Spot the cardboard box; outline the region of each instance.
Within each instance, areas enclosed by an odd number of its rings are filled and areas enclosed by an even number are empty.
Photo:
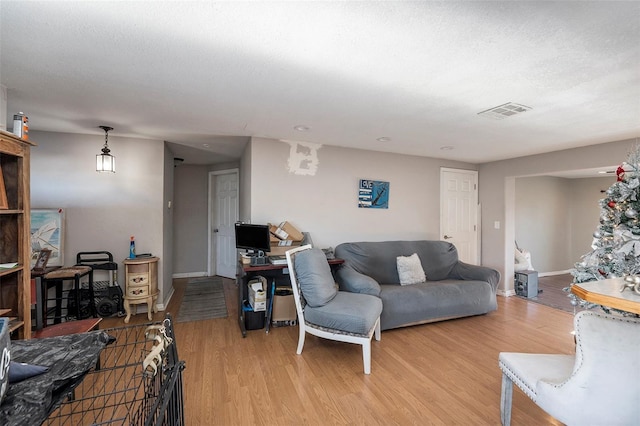
[[[269,253],[266,255],[271,256],[284,256],[286,252],[290,250],[296,246],[300,246],[302,242],[294,242],[290,240],[286,240],[286,241],[290,241],[292,243],[288,245],[284,245],[272,244]],[[285,241],[280,241],[283,242]]]
[[[293,321],[297,319],[297,313],[293,294],[283,295],[278,295],[278,290],[276,290],[276,294],[274,296],[273,309],[271,318],[273,322],[282,321]]]
[[[290,240],[300,242],[304,239],[304,235],[297,229],[287,221],[283,221],[274,232],[272,232],[275,236],[281,240]]]
[[[278,227],[274,225],[269,224],[270,236],[270,240],[271,242],[275,242],[280,241],[280,237],[279,239],[276,235],[278,231]]]
[[[280,240],[276,239],[276,242],[272,241],[270,250],[267,256],[284,256],[287,251],[297,246],[301,246],[301,241],[284,240]]]
[[[266,305],[267,299],[266,294],[266,290],[263,286],[262,281],[250,281],[248,284],[249,302],[254,312],[266,311]]]

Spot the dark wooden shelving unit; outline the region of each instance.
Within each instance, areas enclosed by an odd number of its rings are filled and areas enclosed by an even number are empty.
[[[0,199],[3,203],[0,207],[0,265],[17,264],[11,267],[0,268],[0,315],[11,318],[10,329],[13,337],[29,339],[31,335],[31,328],[30,243],[30,149],[33,143],[23,140],[8,132],[0,131],[0,170],[2,183],[0,187]]]

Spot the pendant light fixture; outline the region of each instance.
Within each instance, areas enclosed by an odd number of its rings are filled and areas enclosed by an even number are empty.
[[[114,128],[106,126],[99,126],[99,128],[103,129],[105,133],[105,141],[104,146],[101,154],[96,155],[96,172],[111,172],[115,173],[115,156],[110,154],[110,150],[108,146],[108,132]]]

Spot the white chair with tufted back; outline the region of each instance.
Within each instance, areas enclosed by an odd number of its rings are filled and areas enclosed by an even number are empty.
[[[499,353],[499,366],[503,373],[501,403],[501,417],[503,425],[510,425],[513,382],[541,408],[556,419],[568,425],[640,425],[640,319],[619,316],[590,311],[584,311],[577,314],[574,319],[576,338],[576,355],[564,355],[513,353]]]

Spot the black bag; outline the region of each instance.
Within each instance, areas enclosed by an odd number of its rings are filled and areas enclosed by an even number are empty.
[[[74,318],[78,320],[85,319],[89,318],[93,316],[91,304],[90,292],[89,289],[80,289],[80,295],[79,310],[76,304],[76,289],[71,289],[68,294],[67,307],[67,315]]]

